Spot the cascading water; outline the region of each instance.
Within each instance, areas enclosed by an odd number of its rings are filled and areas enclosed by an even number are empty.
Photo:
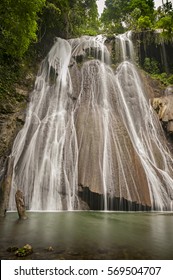
[[[145,206],[157,210],[173,210],[173,159],[166,145],[163,133],[158,120],[150,105],[149,99],[143,87],[138,71],[133,62],[134,58],[134,51],[129,32],[117,37],[116,39],[121,48],[121,62],[114,73],[110,66],[110,59],[108,50],[104,44],[105,39],[101,36],[94,37],[84,36],[78,39],[65,40],[58,38],[47,57],[43,62],[36,81],[27,113],[25,125],[16,138],[11,155],[14,159],[13,175],[9,205],[10,210],[16,209],[14,198],[17,188],[23,191],[28,209],[37,210],[66,210],[85,209],[83,200],[93,209],[115,210],[131,209],[132,203]],[[96,199],[100,201],[98,207],[92,206]]]

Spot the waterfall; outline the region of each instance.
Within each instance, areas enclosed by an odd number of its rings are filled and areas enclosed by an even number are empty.
[[[105,43],[105,38],[100,35],[95,37],[85,36],[75,39],[66,40],[58,38],[42,64],[35,83],[35,87],[28,107],[25,124],[15,139],[11,156],[14,158],[13,176],[9,204],[9,210],[15,210],[14,196],[17,189],[23,191],[27,208],[33,210],[70,210],[85,209],[87,203],[91,209],[118,210],[130,209],[132,209],[132,204],[140,205],[155,210],[173,210],[173,160],[166,144],[163,132],[158,119],[150,104],[149,98],[143,84],[135,64],[135,54],[129,32],[115,38],[120,48],[121,60],[115,72],[110,66],[110,55]],[[92,206],[99,201],[98,207]]]

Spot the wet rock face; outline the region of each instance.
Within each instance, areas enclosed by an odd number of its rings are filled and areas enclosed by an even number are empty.
[[[24,122],[24,118],[21,114],[17,112],[18,113],[8,114],[4,114],[0,115],[0,152],[0,156],[3,156],[6,152],[7,148],[11,146],[13,141],[16,134],[17,129],[21,126],[20,123],[23,122]]]
[[[6,204],[8,199],[9,191],[9,187],[11,180],[11,175],[9,175],[9,155],[11,151],[12,145],[16,135],[22,125],[23,115],[18,112],[13,114],[1,115],[0,113],[0,215],[4,215],[4,214],[6,210]],[[18,118],[20,118],[20,121],[18,121]]]
[[[154,109],[157,113],[160,120],[164,126],[164,129],[165,127],[167,133],[173,133],[173,87],[169,86],[166,90],[165,92],[165,96],[160,97],[158,98],[154,98],[152,101],[152,105]]]
[[[5,216],[6,212],[8,208],[8,200],[11,187],[12,178],[13,170],[13,160],[15,160],[11,157],[9,157],[6,161],[2,174],[1,175],[1,179],[0,196],[0,216]],[[4,171],[5,174],[3,174]]]
[[[0,215],[4,215],[6,208],[6,202],[8,194],[8,187],[6,188],[8,184],[7,182],[11,178],[8,174],[9,165],[8,158],[11,152],[12,145],[15,138],[18,132],[22,127],[24,123],[25,119],[25,115],[26,101],[28,93],[27,89],[21,88],[19,87],[15,89],[18,93],[18,97],[19,101],[15,101],[7,100],[3,100],[0,105]]]

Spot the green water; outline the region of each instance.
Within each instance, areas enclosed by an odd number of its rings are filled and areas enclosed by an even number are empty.
[[[36,213],[28,212],[29,219],[25,221],[19,221],[16,213],[7,213],[6,217],[0,220],[0,259],[16,259],[14,253],[7,252],[7,248],[11,246],[21,247],[28,243],[34,248],[34,253],[26,258],[31,259],[173,259],[173,213],[154,213],[100,212],[58,212],[54,213],[44,212]],[[54,250],[49,252],[47,248],[51,246]]]

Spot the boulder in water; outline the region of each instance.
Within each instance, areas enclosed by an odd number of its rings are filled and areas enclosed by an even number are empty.
[[[18,189],[15,195],[16,204],[18,213],[20,219],[27,219],[25,208],[25,205],[23,193],[19,190]]]
[[[24,257],[29,255],[33,253],[33,249],[31,245],[27,244],[26,245],[21,248],[20,248],[16,251],[15,255],[19,257]]]

